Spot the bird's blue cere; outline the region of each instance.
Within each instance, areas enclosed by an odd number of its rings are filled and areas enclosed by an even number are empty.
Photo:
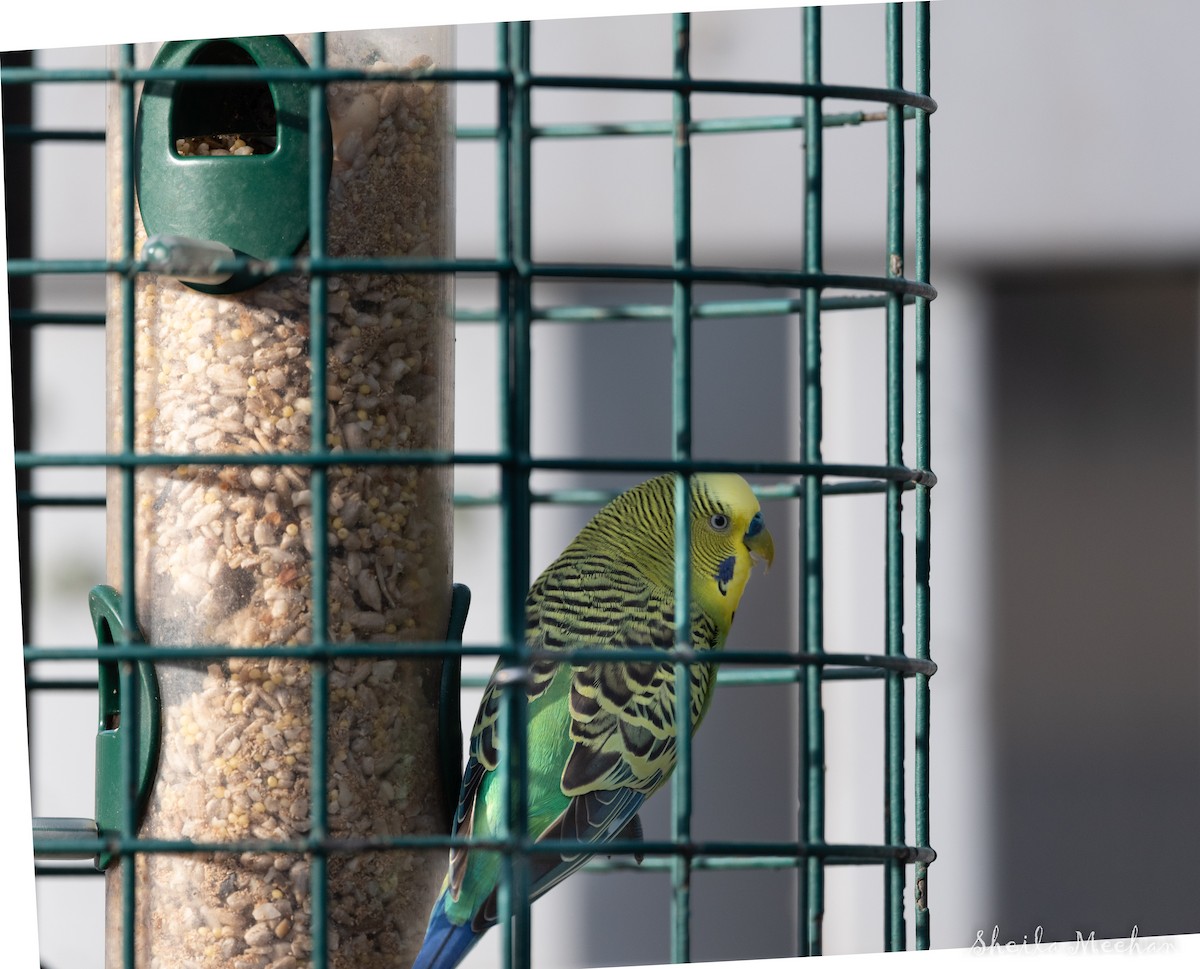
[[[748,525],[745,535],[747,537],[752,537],[760,533],[764,527],[764,521],[761,511],[755,514]]]

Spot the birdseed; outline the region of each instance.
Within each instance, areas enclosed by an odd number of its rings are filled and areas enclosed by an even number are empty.
[[[182,464],[142,468],[135,473],[134,528],[137,616],[144,635],[153,644],[260,646],[309,643],[312,633],[313,474],[303,466]],[[138,453],[301,453],[310,447],[309,279],[292,274],[231,295],[208,296],[167,277],[139,276],[135,284],[135,440]],[[310,835],[311,671],[306,661],[276,657],[156,664],[162,692],[162,747],[156,783],[140,836],[212,843],[302,839]],[[327,444],[334,452],[451,448],[451,282],[439,275],[348,274],[328,279]],[[450,601],[450,469],[372,464],[328,469],[328,624],[332,642],[443,639]],[[328,195],[328,254],[334,257],[447,254],[452,251],[448,172],[452,149],[447,88],[426,81],[328,85],[334,159]],[[137,965],[150,969],[303,969],[313,958],[311,856],[252,851],[138,855],[135,917]],[[437,762],[436,695],[439,661],[339,658],[328,663],[328,835],[348,839],[433,834],[447,830]],[[444,851],[375,851],[329,854],[327,937],[331,968],[362,969],[408,965],[420,946],[428,910],[444,871]],[[252,154],[255,140],[244,132],[177,142],[179,154]],[[109,580],[121,576],[120,473],[110,471]],[[120,872],[109,873],[109,965],[120,965]],[[120,375],[120,286],[110,289],[110,373]],[[120,377],[110,383],[112,446],[120,448]],[[119,241],[120,186],[116,185],[110,237]],[[331,42],[329,64],[349,63]],[[373,70],[396,70],[398,65],[376,60]],[[138,217],[137,248],[146,240]]]

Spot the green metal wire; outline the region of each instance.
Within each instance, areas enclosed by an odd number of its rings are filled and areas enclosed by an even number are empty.
[[[729,470],[783,477],[786,483],[756,487],[762,501],[800,501],[800,644],[714,656],[692,654],[687,610],[678,610],[675,647],[676,722],[688,723],[693,664],[717,663],[721,685],[745,688],[795,684],[800,696],[800,840],[786,844],[695,842],[691,832],[692,749],[689,731],[680,731],[668,841],[612,844],[612,858],[590,863],[597,870],[632,868],[634,850],[647,856],[642,868],[669,872],[672,886],[671,958],[686,962],[692,953],[691,888],[695,871],[789,869],[797,871],[799,953],[822,953],[827,865],[879,865],[884,879],[884,949],[906,947],[906,870],[914,865],[915,946],[930,947],[927,868],[933,857],[928,828],[929,659],[930,465],[929,430],[930,379],[929,166],[929,4],[915,4],[915,90],[903,89],[902,5],[886,5],[885,87],[829,85],[822,80],[822,10],[803,9],[802,81],[797,83],[699,79],[690,72],[688,14],[673,17],[674,56],[670,77],[628,78],[537,74],[531,69],[533,34],[529,24],[497,25],[495,69],[417,72],[438,84],[492,84],[497,98],[496,125],[459,128],[460,140],[493,140],[497,159],[497,251],[493,259],[331,258],[326,251],[324,189],[315,175],[310,186],[310,253],[273,261],[262,271],[311,273],[313,397],[324,397],[327,277],[343,271],[480,274],[496,279],[496,307],[457,310],[460,325],[494,325],[500,334],[500,447],[488,452],[405,451],[407,465],[499,467],[499,493],[455,496],[458,506],[500,505],[503,540],[503,639],[495,644],[329,642],[326,604],[328,545],[324,529],[313,529],[313,632],[310,646],[235,648],[224,645],[117,645],[121,698],[132,709],[132,665],[136,660],[283,655],[312,662],[312,790],[327,787],[329,663],[341,656],[488,655],[507,666],[502,706],[507,750],[501,769],[511,795],[499,836],[480,843],[505,855],[499,898],[505,967],[530,965],[529,858],[567,846],[528,841],[524,671],[533,657],[524,640],[524,598],[530,570],[529,526],[534,503],[600,504],[613,494],[604,489],[531,490],[534,470],[677,472],[676,596],[689,601],[687,479],[696,471]],[[672,448],[666,459],[541,458],[531,453],[530,342],[534,324],[669,321],[672,333]],[[674,252],[669,266],[534,261],[532,154],[536,140],[672,137]],[[800,461],[711,461],[692,458],[692,324],[695,319],[735,320],[755,316],[795,316],[801,331]],[[772,131],[803,132],[804,248],[798,271],[693,265],[691,139]],[[885,711],[885,809],[882,844],[829,844],[825,838],[825,684],[883,680]],[[836,325],[841,313],[883,308],[886,321],[886,454],[881,465],[826,462],[823,455],[822,326]],[[824,499],[852,495],[880,496],[885,503],[883,651],[833,654],[824,650]],[[842,127],[882,122],[888,147],[885,267],[880,276],[828,273],[824,263],[824,138]],[[136,734],[122,733],[123,824],[115,840],[122,872],[123,966],[133,969],[135,855],[162,852],[273,850],[307,854],[312,866],[314,967],[328,969],[328,858],[335,853],[463,844],[453,836],[383,838],[352,842],[330,838],[325,798],[313,797],[311,834],[301,841],[210,845],[137,838],[132,797]],[[179,464],[289,464],[311,468],[314,509],[328,509],[328,467],[396,461],[395,453],[330,453],[324,409],[313,411],[311,450],[304,454],[134,454],[132,380],[126,379],[120,451],[113,454],[17,452],[16,468],[105,467],[120,480],[125,619],[133,626],[133,478],[140,469]],[[535,125],[532,92],[549,89],[667,92],[673,101],[671,121]],[[132,138],[136,85],[149,77],[196,77],[204,71],[136,70],[130,45],[108,70],[5,69],[4,84],[118,83],[125,199],[133,199]],[[133,284],[145,265],[133,258],[133,206],[122,213],[120,254],[106,259],[10,259],[10,278],[112,273],[121,291],[124,373],[133,373]],[[669,283],[671,301],[535,307],[534,282],[561,280]],[[380,74],[325,66],[323,35],[314,35],[312,65],[306,70],[221,69],[222,76],[309,83],[315,125],[330,81],[411,79],[411,70]],[[799,102],[800,111],[745,118],[693,118],[693,94],[770,95]],[[38,664],[100,658],[96,648],[25,646],[31,690],[89,688],[91,680],[37,676]],[[904,458],[904,308],[915,314],[915,461]],[[903,629],[906,545],[900,527],[904,499],[912,492],[915,513],[914,626],[910,656]],[[14,312],[17,327],[104,325],[104,314],[33,309]],[[914,135],[914,271],[904,274],[906,130]],[[5,137],[24,142],[98,142],[104,132],[56,130],[6,127]],[[23,508],[99,507],[105,499],[27,491],[17,497]],[[759,299],[698,299],[697,284],[755,286],[782,291]],[[94,837],[38,839],[44,859],[97,850]],[[664,658],[661,650],[577,650],[566,659],[601,661]],[[906,775],[904,702],[911,681],[915,700],[913,775]],[[323,171],[328,144],[313,136],[312,172]],[[870,102],[882,110],[824,110],[830,101]],[[905,804],[912,797],[915,843],[905,843]],[[38,875],[56,875],[67,869],[42,863]]]
[[[805,306],[802,314],[801,407],[801,454],[804,461],[817,468],[803,479],[800,585],[801,649],[809,656],[820,657],[824,650],[823,609],[823,550],[822,465],[821,320],[820,289],[805,289]],[[808,846],[822,845],[825,837],[824,748],[824,722],[821,668],[815,664],[804,669],[801,733],[801,830]],[[805,221],[803,265],[806,273],[820,276],[823,271],[823,129],[819,122],[822,110],[821,97],[811,96],[805,100]],[[808,956],[821,954],[824,905],[824,865],[820,855],[809,855],[799,882],[799,953]],[[805,82],[818,86],[821,78],[821,10],[815,6],[804,9],[803,57]]]
[[[560,124],[531,127],[532,135],[539,139],[561,139],[660,136],[674,134],[674,123],[661,121],[641,121],[585,124]],[[780,115],[748,118],[717,118],[692,121],[688,131],[693,134],[737,134],[796,130],[804,128],[803,115]],[[8,137],[17,142],[32,143],[46,141],[71,142],[104,142],[105,134],[102,130],[38,129],[27,126],[12,125],[7,128]],[[878,112],[857,111],[840,114],[826,114],[821,122],[827,127],[857,126],[884,120],[885,115]],[[455,136],[462,141],[495,140],[501,131],[496,126],[459,126]],[[904,107],[906,118],[915,117],[916,108]]]
[[[579,505],[601,505],[615,497],[618,492],[589,489],[560,489],[547,492],[532,492],[529,500],[534,504]],[[103,507],[106,500],[103,495],[56,495],[18,490],[16,496],[18,505],[24,507],[74,507],[78,508]],[[875,494],[885,490],[885,481],[861,481],[827,482],[822,485],[822,492],[825,496]],[[458,492],[454,496],[455,507],[472,508],[498,506],[504,502],[500,493],[480,494]],[[781,489],[756,488],[755,492],[763,502],[797,497],[800,492],[798,487],[786,486]],[[900,487],[909,492],[917,486],[914,480],[901,480]],[[932,472],[922,475],[922,480],[933,480]]]
[[[131,631],[138,627],[135,614],[136,592],[133,541],[135,467],[127,466],[118,470],[121,487],[121,570],[123,591],[121,640],[116,644],[119,663],[120,710],[135,710],[133,664],[127,656]],[[121,951],[124,969],[135,969],[136,856],[132,851],[120,855],[122,932]],[[121,734],[121,786],[125,794],[120,826],[122,841],[136,839],[136,795],[137,731],[123,730]],[[132,199],[135,162],[134,141],[135,93],[132,83],[121,83],[120,90],[121,179],[125,200]],[[126,272],[119,279],[122,323],[121,361],[123,374],[134,374],[134,273]],[[122,382],[122,413],[121,446],[123,453],[132,454],[135,442],[135,390],[132,379]],[[121,251],[123,260],[132,261],[135,235],[133,206],[126,203],[121,214]],[[133,65],[134,48],[125,45],[121,50],[121,67],[126,69]]]
[[[496,657],[509,651],[508,644],[462,645],[456,643],[399,641],[390,643],[366,643],[340,642],[336,644],[252,647],[217,644],[178,645],[174,644],[130,645],[123,653],[131,660],[227,659],[233,657],[287,657],[299,659],[366,657],[374,658],[454,655]],[[835,674],[861,670],[863,675],[880,675],[882,671],[898,672],[910,677],[917,674],[932,675],[937,667],[929,660],[916,657],[824,652],[818,655],[783,651],[740,651],[730,655],[695,654],[690,650],[666,652],[667,659],[701,663],[777,667],[781,670],[764,674],[763,683],[797,679],[796,669],[819,667],[826,670],[826,678],[835,678]],[[582,647],[550,653],[530,652],[529,659],[592,662],[642,662],[663,659],[664,651],[649,647]],[[112,659],[112,651],[93,647],[47,647],[29,646],[27,660],[33,662]],[[755,682],[753,675],[738,676],[730,671],[721,673],[731,681]],[[484,681],[464,677],[465,684],[482,685]]]
[[[531,310],[531,320],[570,323],[632,321],[670,321],[672,308],[661,304],[647,303],[616,306],[558,306]],[[692,301],[692,319],[736,319],[753,317],[790,315],[802,311],[804,300],[796,298],[778,299]],[[14,310],[9,318],[12,324],[24,327],[47,325],[80,326],[104,326],[105,314],[80,312],[76,313]],[[821,309],[873,309],[885,306],[887,297],[865,296],[822,297]],[[496,308],[476,310],[459,307],[455,315],[456,323],[496,324],[497,320]],[[917,296],[904,295],[905,306],[916,302]]]
[[[781,859],[788,859],[794,868],[798,859],[818,854],[827,865],[849,866],[874,864],[893,859],[909,864],[934,857],[931,849],[873,844],[832,844],[813,846],[795,842],[693,841],[688,846],[696,867],[751,868],[764,859],[773,867],[781,867]],[[102,846],[125,853],[184,855],[249,851],[294,854],[309,849],[310,840],[251,839],[219,842],[146,838],[129,839],[82,837],[61,837],[44,843],[38,850],[41,855],[66,857],[92,855]],[[326,854],[354,854],[366,851],[395,851],[415,848],[441,850],[463,846],[479,847],[514,857],[570,852],[578,846],[576,842],[549,839],[532,843],[520,843],[508,836],[466,838],[440,835],[324,839],[321,847]],[[649,858],[660,856],[659,864],[649,866],[670,870],[681,848],[673,839],[660,841],[614,841],[604,847],[605,852],[615,855],[645,854]],[[590,866],[601,869],[617,866],[606,860],[594,860]]]
[[[310,667],[311,705],[311,780],[309,853],[310,859],[312,940],[314,969],[327,969],[329,958],[328,918],[329,876],[326,843],[328,836],[328,762],[329,707],[328,616],[329,545],[327,528],[316,525],[329,520],[329,486],[327,466],[312,466],[310,483],[314,521],[312,532],[312,642],[316,656]],[[310,152],[308,197],[309,219],[309,250],[315,262],[325,256],[327,241],[326,187],[322,175],[328,168],[330,147],[321,127],[326,101],[324,85],[317,81],[310,88],[309,123]],[[327,400],[327,313],[328,281],[325,275],[314,271],[310,281],[310,392],[314,401]],[[310,451],[315,455],[328,455],[328,412],[324,406],[312,407]],[[312,36],[311,65],[318,72],[325,64],[325,34],[317,33]]]
[[[928,660],[930,651],[930,485],[917,487],[915,498],[915,530],[914,649],[917,659]],[[931,380],[930,361],[930,300],[918,299],[915,308],[915,464],[918,469],[930,469]],[[915,279],[927,283],[930,278],[930,112],[921,110],[916,116],[914,133],[915,157]],[[915,679],[914,805],[916,846],[920,849],[929,849],[929,673],[919,673]],[[930,90],[929,3],[919,4],[916,9],[915,79],[917,92],[927,96]],[[920,950],[931,946],[927,886],[928,861],[920,860],[915,864],[915,946]]]
[[[903,844],[905,833],[904,712],[904,681],[898,674],[889,672],[885,677],[885,838],[889,844]],[[885,483],[885,653],[895,657],[904,653],[904,541],[901,533],[902,493],[896,482]],[[904,122],[898,106],[889,104],[887,126],[887,220],[886,271],[890,277],[904,278]],[[902,305],[895,295],[889,297],[886,309],[886,444],[888,461],[903,462],[904,339]],[[884,950],[896,951],[904,948],[906,939],[904,901],[905,867],[892,859],[884,866]],[[886,77],[889,87],[902,86],[902,9],[898,3],[886,6]]]
[[[500,258],[511,265],[502,278],[507,301],[502,310],[503,344],[500,379],[505,399],[504,446],[511,457],[502,466],[504,574],[504,622],[508,642],[504,655],[508,674],[502,696],[506,756],[500,761],[500,780],[510,793],[500,828],[512,846],[524,847],[528,841],[528,776],[526,752],[527,736],[525,598],[530,569],[529,539],[531,514],[529,471],[530,445],[530,330],[532,298],[532,135],[530,67],[531,28],[525,23],[498,26],[498,61],[508,67],[509,79],[502,91],[501,119],[507,118],[509,129],[505,153],[501,158],[502,197],[509,205],[500,212]],[[530,879],[527,852],[508,853],[499,886],[499,914],[504,935],[502,953],[505,966],[528,966],[531,942]]]
[[[674,509],[675,603],[675,645],[683,660],[675,664],[676,767],[672,782],[672,841],[679,847],[671,866],[672,895],[671,956],[674,963],[690,962],[691,942],[691,859],[685,848],[691,843],[692,785],[691,699],[693,686],[689,658],[692,654],[691,611],[682,604],[691,603],[690,536],[690,480],[686,472],[676,479]],[[690,130],[691,100],[681,87],[673,96],[673,269],[679,274],[672,287],[672,455],[686,463],[692,456],[692,282],[682,276],[692,265],[692,182]],[[686,13],[673,16],[673,79],[683,85],[690,79],[690,18]]]

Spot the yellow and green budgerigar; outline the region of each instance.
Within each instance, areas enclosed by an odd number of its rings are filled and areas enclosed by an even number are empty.
[[[536,652],[528,677],[528,833],[535,840],[582,842],[588,849],[567,855],[536,853],[530,859],[531,896],[534,900],[583,864],[606,841],[641,837],[637,812],[646,798],[664,784],[676,766],[675,678],[672,660],[606,662],[564,661],[553,654],[575,647],[673,647],[675,642],[675,474],[665,474],[624,492],[602,508],[532,586],[527,597],[527,643]],[[756,498],[746,481],[736,474],[695,474],[690,478],[691,636],[695,650],[720,649],[724,644],[755,559],[771,563],[775,550]],[[449,868],[413,969],[452,969],[497,919],[497,885],[503,857],[497,851],[465,846],[451,850]],[[503,751],[499,720],[501,688],[492,674],[475,721],[454,824],[457,836],[490,837],[500,832],[504,794],[497,770]],[[693,666],[690,705],[692,730],[702,721],[712,698],[717,666],[706,663]]]

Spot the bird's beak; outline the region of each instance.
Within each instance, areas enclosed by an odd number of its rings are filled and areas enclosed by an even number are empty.
[[[751,554],[753,559],[765,562],[768,570],[774,560],[774,544],[770,532],[766,529],[761,512],[757,512],[751,520],[744,537],[744,541]]]

